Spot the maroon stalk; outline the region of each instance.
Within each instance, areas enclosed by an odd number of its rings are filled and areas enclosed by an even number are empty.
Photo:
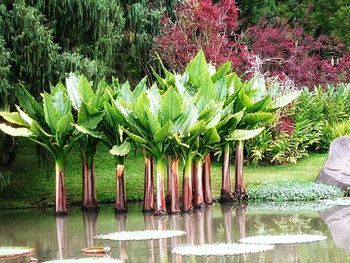
[[[222,170],[222,185],[220,201],[222,203],[228,203],[233,202],[233,197],[231,188],[230,169],[230,148],[229,143],[226,143],[223,148]]]
[[[175,213],[179,213],[180,211],[179,189],[178,180],[179,174],[178,176],[179,157],[175,159],[172,159],[170,165],[171,169],[170,170],[170,178],[169,178],[171,182],[170,184],[171,188],[170,187],[171,201],[171,207],[170,212],[174,214]]]
[[[204,163],[203,166],[203,175],[204,193],[204,200],[205,204],[209,205],[213,203],[211,188],[211,157],[209,152],[205,157]]]
[[[153,161],[151,157],[145,157],[144,159],[145,163],[144,180],[144,197],[143,212],[146,213],[153,213],[155,208],[154,195],[154,190],[153,169]]]
[[[194,162],[194,168],[193,170],[195,171],[194,178],[194,208],[197,209],[202,209],[205,207],[204,200],[203,180],[202,159],[199,159]]]
[[[116,185],[117,183],[116,190],[115,210],[115,212],[121,213],[123,213],[127,212],[126,199],[125,187],[124,178],[125,166],[123,165],[118,164],[116,167]]]
[[[88,155],[84,153],[83,156],[83,197],[82,208],[85,210],[93,210],[99,207],[98,206],[96,195],[95,179],[94,170],[94,160],[93,156],[88,156]]]
[[[244,184],[243,173],[243,168],[244,158],[243,154],[244,146],[244,141],[237,141],[236,144],[235,166],[235,195],[238,200],[244,200],[248,198]]]

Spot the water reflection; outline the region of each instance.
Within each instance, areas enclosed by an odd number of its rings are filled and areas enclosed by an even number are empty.
[[[42,261],[53,259],[74,258],[81,257],[81,248],[93,246],[107,246],[112,247],[111,258],[119,258],[129,262],[232,262],[283,262],[350,262],[350,252],[343,249],[350,249],[350,207],[335,207],[320,213],[309,210],[291,211],[265,210],[243,206],[215,205],[206,207],[205,211],[197,211],[187,214],[170,215],[162,217],[150,215],[144,215],[136,208],[129,207],[130,211],[128,214],[119,214],[115,216],[112,209],[101,207],[100,213],[83,213],[79,210],[73,211],[68,217],[56,218],[51,216],[49,211],[45,213],[33,211],[7,212],[0,212],[0,245],[16,245],[36,247],[38,259]],[[226,243],[237,242],[241,237],[263,234],[280,234],[282,233],[295,233],[322,234],[330,236],[326,241],[306,244],[279,246],[272,252],[243,256],[221,258],[215,257],[182,257],[171,253],[172,247],[183,244]],[[93,237],[99,234],[120,231],[146,230],[183,230],[187,232],[187,236],[141,241],[111,241],[94,239]]]
[[[332,235],[334,242],[336,246],[343,249],[350,250],[350,206],[334,206],[334,207],[327,209],[319,214],[327,225]]]

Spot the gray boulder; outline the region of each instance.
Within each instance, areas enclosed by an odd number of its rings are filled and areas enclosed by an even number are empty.
[[[328,159],[325,165],[321,171],[316,181],[322,183],[337,186],[341,188],[347,192],[350,188],[350,137],[346,136],[343,136],[336,139],[332,142],[330,146]]]

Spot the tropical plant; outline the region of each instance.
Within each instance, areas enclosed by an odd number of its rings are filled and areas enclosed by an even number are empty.
[[[75,127],[77,131],[84,134],[78,142],[81,148],[83,163],[82,161],[83,181],[83,198],[82,205],[83,209],[93,209],[98,207],[96,195],[95,178],[94,157],[96,153],[96,148],[102,137],[98,130],[98,124],[102,121],[104,116],[105,90],[107,86],[105,82],[101,81],[98,85],[97,89],[94,93],[91,83],[82,75],[78,78],[76,75],[72,74],[66,80],[67,92],[72,105],[75,110],[75,114],[76,122]]]
[[[65,87],[60,83],[51,89],[51,93],[42,93],[43,101],[41,105],[26,89],[22,88],[18,96],[19,105],[16,112],[1,112],[0,115],[6,122],[0,124],[0,129],[4,132],[12,136],[19,137],[26,137],[45,148],[50,152],[55,161],[56,177],[56,187],[55,210],[56,214],[67,214],[67,205],[64,180],[65,174],[64,170],[65,158],[70,150],[80,138],[82,136],[72,136],[74,131],[72,109],[70,101],[67,96]]]
[[[244,141],[253,138],[262,132],[267,124],[273,121],[276,117],[276,111],[281,108],[289,104],[299,96],[299,91],[294,91],[284,94],[269,94],[263,76],[257,74],[254,78],[249,81],[242,83],[243,82],[238,83],[236,87],[238,90],[237,98],[234,104],[234,108],[235,112],[240,112],[245,109],[244,114],[237,126],[237,128],[232,134],[231,139],[236,141],[235,168],[235,197],[240,200],[247,198],[247,194],[245,189],[243,177],[244,149]]]

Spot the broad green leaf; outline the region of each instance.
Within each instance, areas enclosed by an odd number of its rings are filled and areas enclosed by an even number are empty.
[[[219,101],[224,100],[226,97],[228,93],[227,88],[226,81],[223,79],[219,79],[216,83],[215,81],[214,87],[216,95],[216,100]]]
[[[120,93],[119,94],[120,98],[121,98],[128,103],[136,103],[136,97],[135,99],[131,90],[129,82],[125,82],[121,87]]]
[[[67,93],[74,109],[78,110],[80,108],[81,102],[82,101],[78,90],[79,79],[74,73],[70,73],[68,78],[66,78],[66,85]]]
[[[198,110],[194,107],[190,107],[186,109],[185,108],[185,112],[179,116],[176,120],[174,124],[173,132],[176,133],[178,133],[177,132],[181,134],[181,137],[184,133],[188,133],[190,128],[198,121]]]
[[[102,109],[105,101],[105,97],[104,96],[105,92],[108,87],[107,83],[103,80],[99,82],[97,89],[94,96],[93,97],[90,101],[89,104],[89,106],[93,106],[98,110]]]
[[[146,85],[147,83],[147,77],[144,77],[137,85],[134,89],[133,93],[133,97],[136,98],[138,98],[142,92],[145,92],[147,87]]]
[[[94,98],[94,94],[91,83],[90,83],[84,75],[81,75],[79,80],[78,87],[77,87],[81,100],[87,104],[89,103],[90,99]]]
[[[180,116],[183,110],[182,105],[181,97],[180,96],[174,89],[175,88],[170,87],[164,94],[160,110],[161,110],[161,114],[164,119],[165,120],[169,120],[173,122],[177,119],[176,118]]]
[[[147,141],[141,137],[135,134],[130,132],[124,128],[122,128],[122,129],[129,138],[136,143],[144,144],[148,142]]]
[[[206,130],[205,122],[202,120],[201,120],[195,124],[191,127],[189,131],[191,135],[193,135],[197,136],[204,133]]]
[[[39,137],[43,138],[50,139],[54,138],[54,136],[48,133],[44,129],[38,122],[34,120],[30,126],[30,130],[36,135]]]
[[[220,142],[220,135],[218,133],[216,128],[212,128],[210,129],[205,133],[204,138],[207,144],[212,145],[216,143]]]
[[[28,129],[26,128],[14,128],[3,123],[0,123],[0,130],[7,134],[11,136],[18,137],[31,137],[35,135]]]
[[[56,109],[51,99],[50,95],[45,93],[44,95],[43,93],[43,103],[45,118],[45,120],[48,125],[52,131],[56,131],[57,127],[57,124],[60,119],[60,115],[58,111]]]
[[[275,114],[266,112],[257,112],[255,113],[251,113],[245,114],[241,120],[241,122],[243,122],[252,125],[260,123],[267,123],[271,122],[275,120]]]
[[[249,130],[237,129],[226,139],[230,140],[234,140],[236,141],[243,140],[247,140],[255,137],[261,133],[264,129],[265,128],[256,128],[258,129]]]
[[[276,109],[284,107],[292,102],[301,95],[301,91],[295,91],[290,93],[289,93],[285,95],[279,97],[274,100],[274,108]]]
[[[164,141],[165,139],[169,134],[171,130],[173,125],[171,121],[169,121],[155,133],[154,138],[154,139],[156,143]]]
[[[121,156],[125,156],[130,152],[132,148],[130,143],[126,141],[121,144],[122,145],[117,145],[113,146],[113,147],[110,151],[110,152],[112,155]]]
[[[21,87],[18,91],[17,98],[19,102],[19,104],[32,118],[36,118],[36,119],[40,118],[40,119],[44,118],[44,113],[43,109],[38,101],[33,97],[31,95],[24,87]]]
[[[84,134],[89,135],[95,138],[101,138],[101,136],[99,132],[85,128],[85,127],[75,124],[76,125],[74,125],[77,131],[79,131],[79,132]]]
[[[105,114],[104,116],[108,123],[110,123],[110,125],[114,127],[119,124],[119,125],[123,123],[123,118],[119,110],[118,106],[114,107],[113,107],[109,104],[111,103],[105,102],[104,106],[104,110]]]
[[[150,105],[150,109],[153,114],[158,114],[160,108],[161,100],[161,96],[158,89],[156,84],[154,84],[150,89],[146,91],[147,95],[149,99]]]
[[[19,113],[17,112],[0,112],[0,116],[10,123],[22,126],[26,126],[27,124],[21,117]]]
[[[96,129],[97,125],[101,122],[104,116],[104,112],[96,112],[96,108],[92,110],[89,106],[84,103],[82,103],[80,109],[78,113],[78,124],[92,130]]]
[[[72,130],[73,128],[72,124],[73,120],[73,118],[71,114],[67,114],[61,118],[57,124],[57,128],[56,133],[59,134],[64,134]]]
[[[51,93],[54,95],[50,95],[51,99],[56,110],[59,114],[61,117],[71,112],[71,105],[70,101],[66,96],[65,91],[65,87],[60,83],[53,89],[55,90]]]
[[[230,72],[231,68],[231,62],[228,61],[219,67],[216,72],[211,78],[214,83],[219,80],[222,79]]]
[[[246,112],[251,113],[257,112],[259,111],[263,111],[268,107],[270,106],[272,99],[273,98],[269,95],[267,96],[261,100],[255,103],[248,107],[247,106]]]

